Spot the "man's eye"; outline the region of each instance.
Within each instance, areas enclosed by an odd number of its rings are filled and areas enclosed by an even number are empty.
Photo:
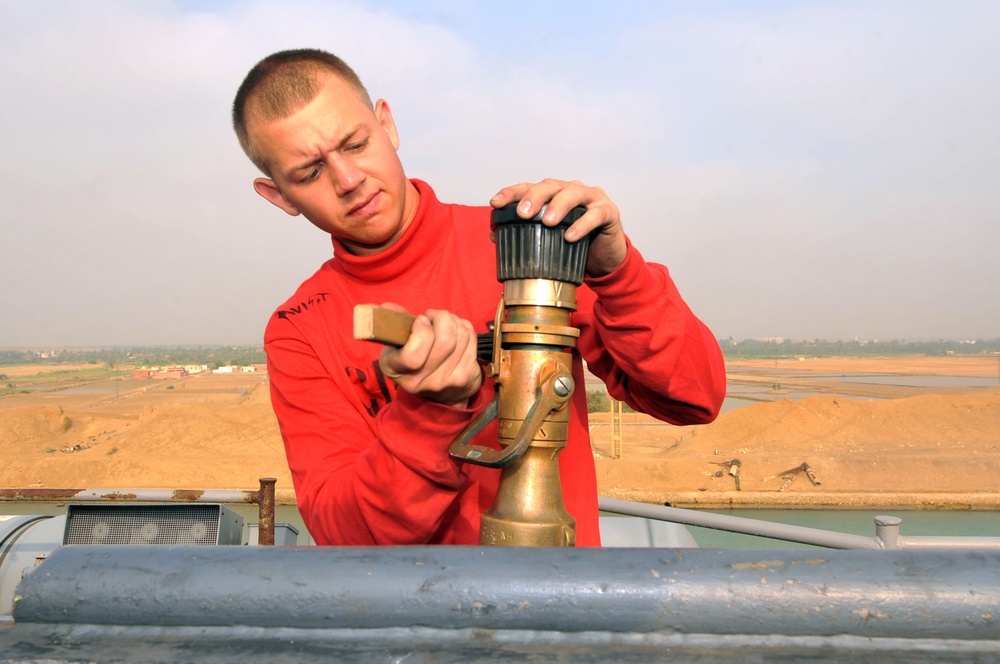
[[[358,152],[364,149],[368,144],[369,140],[365,138],[365,140],[355,143],[347,145],[346,150],[348,152]]]
[[[304,177],[299,181],[303,183],[308,182],[316,179],[319,174],[319,168],[314,168],[309,174]]]

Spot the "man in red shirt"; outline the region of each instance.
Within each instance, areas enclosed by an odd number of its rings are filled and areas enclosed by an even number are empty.
[[[244,151],[266,176],[253,181],[257,193],[290,215],[301,215],[331,235],[335,254],[271,317],[265,335],[272,394],[302,517],[319,544],[477,543],[480,514],[493,503],[499,474],[498,470],[464,465],[448,456],[449,444],[486,405],[494,388],[477,363],[477,336],[492,320],[501,292],[489,230],[489,208],[442,204],[426,183],[407,178],[397,155],[400,139],[387,101],[372,101],[357,76],[339,57],[307,49],[276,53],[257,64],[242,83],[233,105],[234,127]],[[495,208],[516,202],[519,216],[532,219],[547,204],[542,222],[553,227],[576,205],[588,210],[564,232],[569,242],[592,234],[584,281],[572,323],[581,330],[578,352],[614,396],[645,412],[677,424],[705,423],[715,418],[725,393],[725,373],[718,345],[710,331],[688,310],[663,266],[646,263],[624,234],[617,207],[601,189],[574,182],[548,180],[502,188],[489,203]],[[573,394],[568,446],[559,459],[566,508],[577,519],[577,544],[599,545],[596,481],[587,425],[585,390]],[[403,348],[385,348],[352,339],[353,305],[383,302],[418,315]],[[572,367],[577,386],[585,384],[579,356]],[[495,424],[479,434],[483,444],[498,437]]]

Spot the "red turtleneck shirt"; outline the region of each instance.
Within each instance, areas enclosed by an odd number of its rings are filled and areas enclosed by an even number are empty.
[[[379,344],[353,340],[353,309],[356,304],[396,302],[415,314],[434,308],[448,310],[470,321],[480,334],[493,319],[503,286],[496,279],[495,248],[489,238],[489,208],[441,204],[426,183],[413,180],[421,196],[416,216],[399,240],[386,250],[368,258],[353,255],[334,239],[334,255],[271,316],[265,334],[273,406],[279,422],[300,512],[317,544],[356,545],[391,544],[478,544],[480,515],[493,503],[500,471],[456,462],[448,453],[449,445],[492,398],[493,384],[488,380],[468,409],[453,408],[400,391],[378,370]],[[646,263],[631,245],[624,263],[612,274],[585,282],[577,291],[578,309],[571,320],[581,331],[577,349],[592,373],[603,379],[611,395],[644,412],[675,424],[705,423],[715,418],[725,393],[725,374],[721,353],[712,333],[690,312],[663,266]],[[577,520],[577,545],[599,546],[596,478],[588,431],[585,389],[577,389],[573,395],[568,445],[559,456],[565,505]],[[496,422],[480,433],[475,445],[497,440]],[[582,363],[575,357],[573,371],[577,386],[584,386]]]

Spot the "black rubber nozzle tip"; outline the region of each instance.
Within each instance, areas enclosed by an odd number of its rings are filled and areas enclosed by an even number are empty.
[[[491,211],[491,228],[495,234],[497,257],[497,279],[501,282],[513,279],[531,279],[540,278],[572,283],[578,285],[583,283],[590,236],[585,237],[572,244],[564,239],[565,230],[585,213],[586,209],[582,207],[573,208],[559,224],[551,227],[544,225],[541,219],[548,206],[543,206],[533,218],[527,220],[519,217],[516,211],[517,203],[513,203]]]

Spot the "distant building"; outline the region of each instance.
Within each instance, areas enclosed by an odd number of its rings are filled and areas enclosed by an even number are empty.
[[[189,374],[187,370],[183,367],[175,366],[160,369],[153,374],[153,377],[158,379],[181,378],[187,377]]]

